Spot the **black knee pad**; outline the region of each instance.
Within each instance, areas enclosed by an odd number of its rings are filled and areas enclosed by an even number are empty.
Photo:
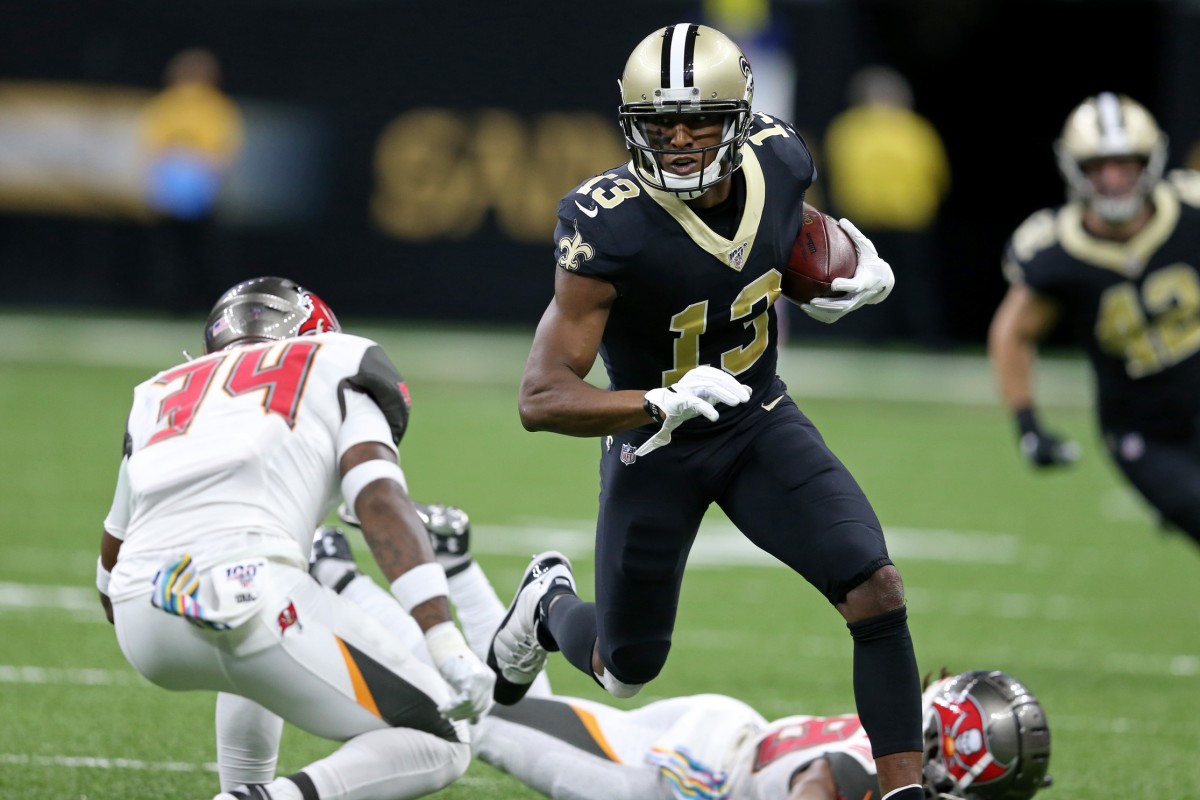
[[[605,665],[618,680],[627,684],[646,684],[658,676],[666,662],[670,647],[670,641],[662,641],[627,645],[602,654]]]

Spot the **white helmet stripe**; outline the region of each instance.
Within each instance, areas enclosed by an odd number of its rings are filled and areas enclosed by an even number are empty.
[[[1102,146],[1103,152],[1120,152],[1129,148],[1128,136],[1124,123],[1119,100],[1115,94],[1107,92],[1097,95],[1097,104],[1098,118],[1101,128]]]
[[[681,23],[667,28],[664,33],[662,60],[662,84],[664,88],[676,88],[689,87],[694,84],[693,66],[695,50],[695,39],[698,34],[698,24]]]

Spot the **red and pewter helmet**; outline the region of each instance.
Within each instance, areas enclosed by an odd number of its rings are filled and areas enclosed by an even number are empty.
[[[288,279],[276,277],[259,277],[240,282],[221,295],[209,314],[204,331],[205,352],[210,353],[248,342],[272,341],[289,337],[328,332],[337,332],[341,329],[336,317],[328,305],[316,295]]]
[[[1052,782],[1047,774],[1050,755],[1050,733],[1044,710],[1035,696],[1012,677],[1000,671],[974,670],[939,681],[926,690],[924,700],[925,773],[927,786],[939,796],[977,800],[1027,800]]]

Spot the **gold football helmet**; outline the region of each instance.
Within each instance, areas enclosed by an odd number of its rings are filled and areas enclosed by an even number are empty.
[[[675,194],[685,200],[698,197],[741,165],[741,152],[749,133],[754,82],[750,65],[738,46],[722,33],[705,25],[682,23],[659,29],[641,41],[630,55],[619,83],[622,102],[619,108],[619,119],[637,176],[648,186]],[[668,148],[652,122],[674,115],[717,118],[722,124],[721,142],[713,146],[682,150]],[[693,155],[702,162],[711,154],[712,162],[692,175],[675,175],[663,169],[662,155]]]
[[[1085,202],[1106,221],[1119,224],[1130,219],[1140,211],[1150,193],[1162,177],[1167,155],[1167,138],[1147,109],[1127,96],[1106,92],[1088,98],[1071,112],[1054,147],[1060,170],[1065,178],[1071,199]],[[1128,195],[1116,197],[1101,195],[1084,172],[1083,165],[1090,160],[1113,157],[1136,157],[1144,160],[1145,166],[1134,190]]]

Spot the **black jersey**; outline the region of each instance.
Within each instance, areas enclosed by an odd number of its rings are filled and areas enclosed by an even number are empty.
[[[628,164],[592,178],[567,194],[560,202],[555,236],[558,267],[611,282],[618,292],[604,332],[600,351],[613,389],[645,389],[668,386],[700,364],[722,368],[753,389],[752,401],[732,409],[721,407],[723,427],[745,409],[757,406],[775,379],[777,335],[774,301],[779,297],[782,271],[800,227],[803,198],[816,173],[807,146],[790,124],[756,113],[741,165],[745,198],[736,232],[728,239],[710,229],[680,198],[642,185]]]
[[[1101,426],[1169,435],[1190,431],[1200,413],[1200,217],[1200,172],[1176,171],[1156,188],[1151,199],[1157,211],[1147,226],[1128,242],[1120,243],[1092,237],[1082,226],[1083,209],[1079,202],[1035,213],[1016,230],[1009,242],[1003,263],[1009,281],[1021,282],[1057,303],[1073,338],[1085,348],[1095,373],[1098,412]]]

